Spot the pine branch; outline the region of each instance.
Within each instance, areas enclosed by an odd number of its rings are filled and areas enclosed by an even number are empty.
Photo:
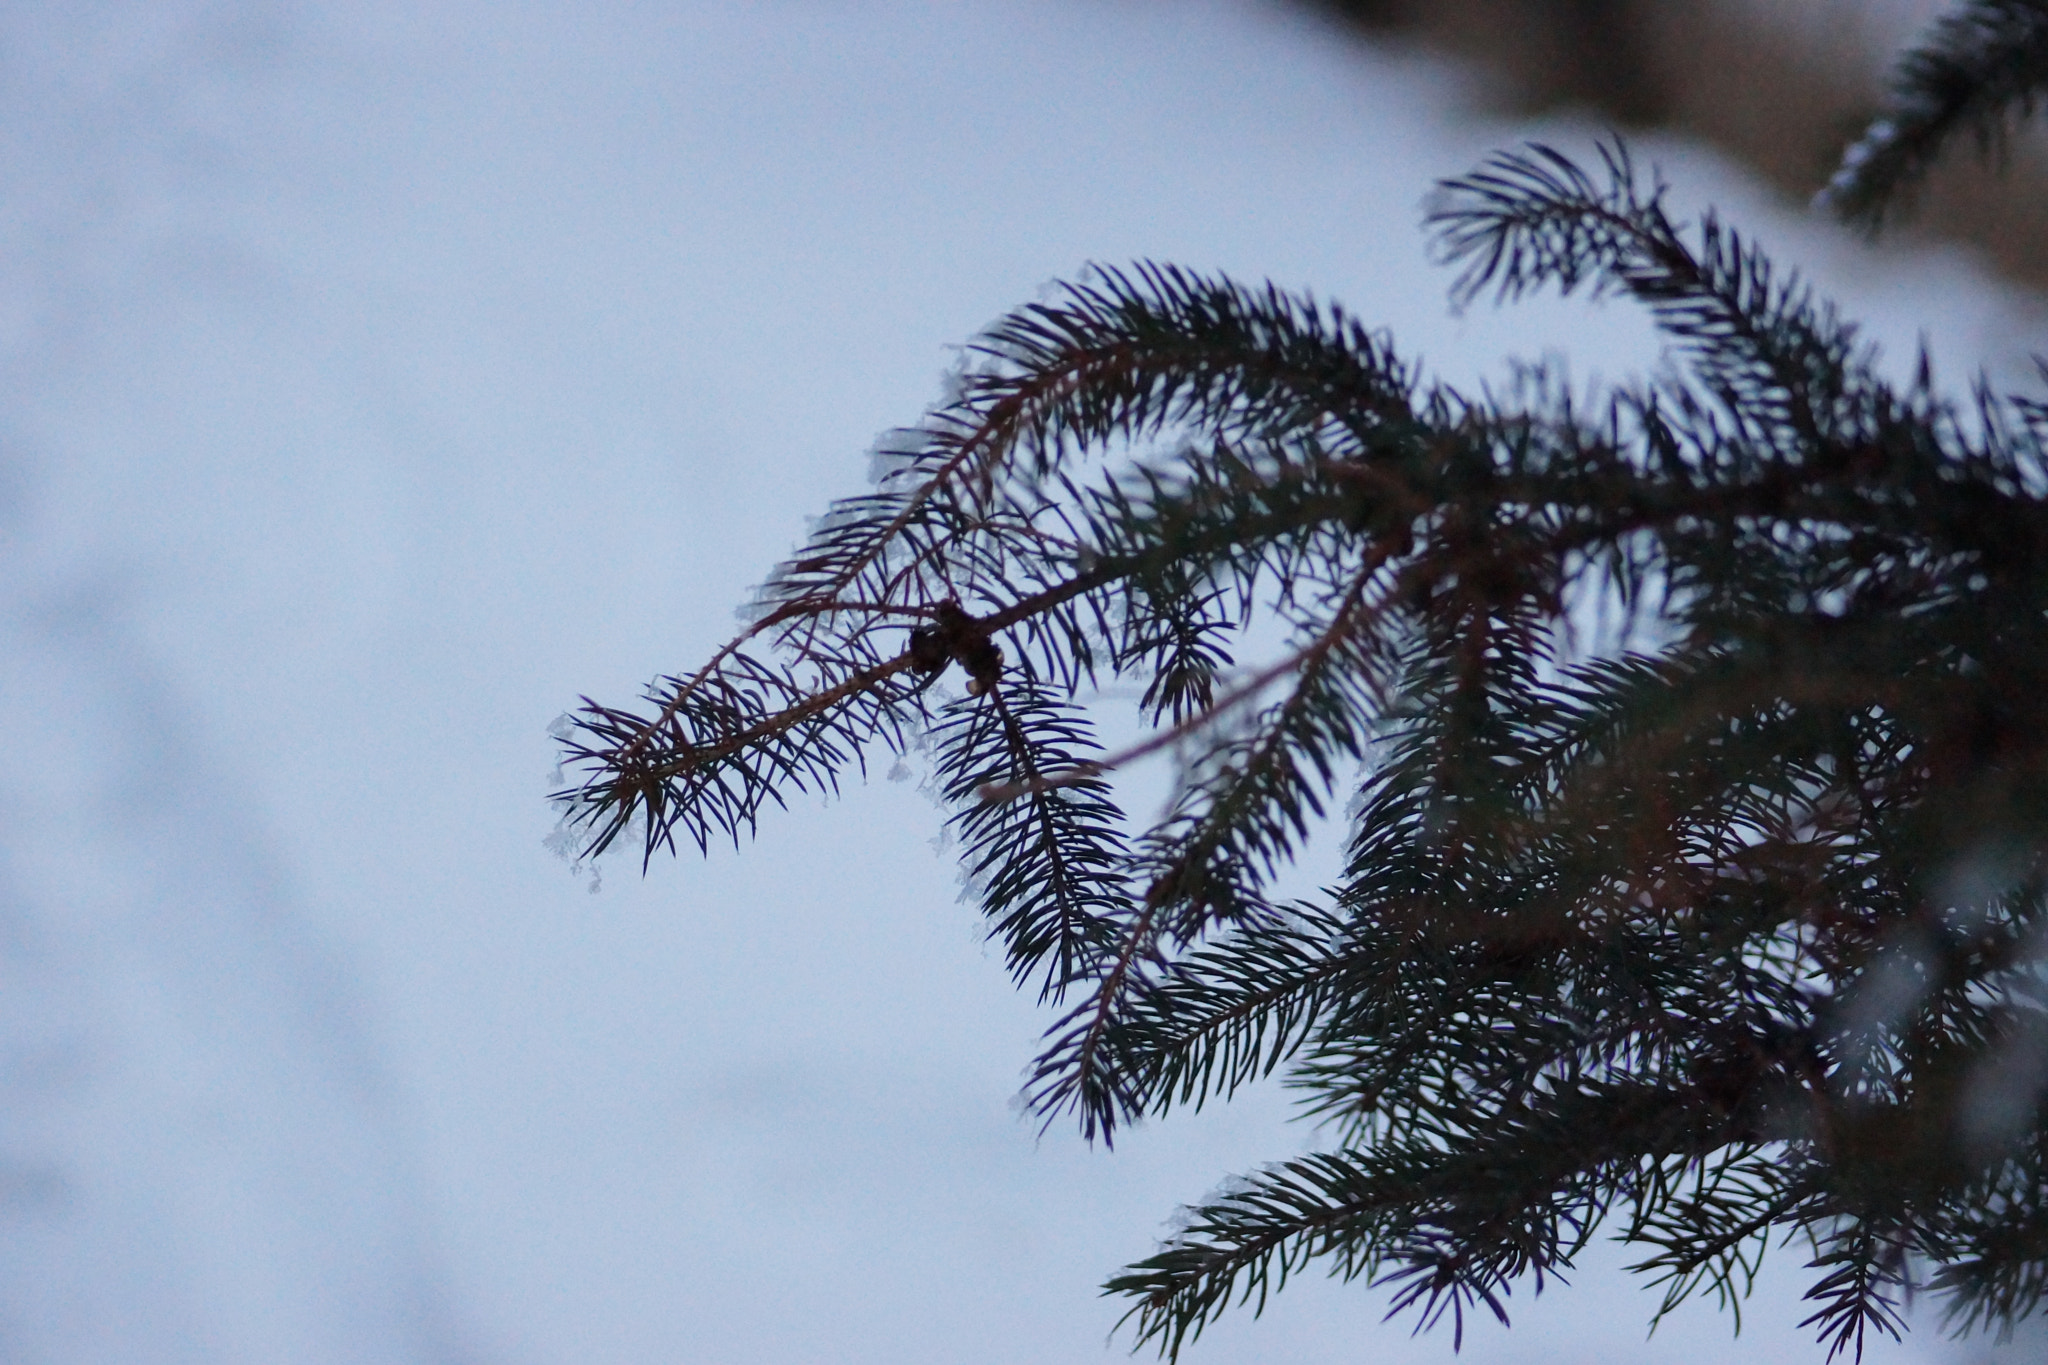
[[[2048,83],[2048,7],[2039,0],[1967,0],[1933,23],[1919,43],[1899,60],[1885,109],[1845,151],[1841,165],[1817,198],[1817,204],[1873,234],[1904,208],[1954,136],[1968,134],[1981,160],[2003,163],[2015,124],[2030,118]]]
[[[2048,687],[2048,404],[1976,390],[1973,406],[1940,397],[1925,359],[1910,383],[1884,383],[1852,326],[1715,217],[1680,226],[1617,143],[1590,170],[1537,146],[1442,186],[1431,216],[1462,301],[1555,285],[1631,296],[1679,343],[1683,371],[1583,401],[1540,369],[1475,399],[1419,381],[1386,339],[1315,299],[1150,264],[1096,272],[986,331],[946,401],[882,447],[875,491],[836,504],[762,591],[751,626],[695,673],[659,680],[641,710],[587,703],[564,747],[585,781],[561,794],[599,852],[644,820],[643,853],[738,834],[790,791],[829,789],[875,751],[926,746],[981,909],[1017,980],[1062,1001],[1026,1087],[1038,1114],[1074,1113],[1088,1137],[1279,1074],[1345,1149],[1273,1168],[1205,1204],[1166,1249],[1110,1285],[1136,1297],[1139,1336],[1171,1354],[1230,1304],[1263,1297],[1309,1263],[1382,1279],[1423,1325],[1504,1307],[1514,1284],[1559,1273],[1601,1226],[1641,1248],[1668,1310],[1702,1290],[1737,1308],[1770,1236],[1800,1233],[1816,1246],[1815,1325],[1837,1353],[1895,1327],[1897,1294],[1924,1277],[1964,1325],[2007,1326],[2048,1294],[2043,1182],[2048,996],[2038,958],[2048,862],[2048,747],[2034,716]],[[1353,788],[1346,866],[1321,908],[1278,908],[1267,887]],[[1171,750],[1181,766],[1174,801],[1151,828],[1128,829],[1112,788],[1129,762]],[[1106,681],[1135,702],[1141,737],[1105,754],[1091,726]],[[1621,633],[1581,632],[1588,603],[1620,608]],[[968,696],[933,707],[931,686],[957,667]]]
[[[1441,262],[1464,267],[1453,289],[1454,299],[1466,303],[1488,290],[1505,302],[1553,282],[1567,294],[1586,284],[1596,293],[1618,289],[1644,302],[1664,329],[1685,344],[1702,381],[1741,432],[1753,433],[1784,456],[1814,459],[1826,447],[1855,443],[1867,409],[1889,393],[1871,372],[1872,353],[1857,345],[1854,332],[1794,280],[1778,283],[1767,257],[1709,213],[1700,220],[1700,250],[1689,249],[1663,209],[1664,184],[1655,178],[1644,188],[1624,147],[1608,142],[1599,148],[1604,184],[1553,149],[1535,143],[1522,152],[1497,155],[1478,171],[1440,186],[1428,214]]]
[[[1216,924],[1256,922],[1268,913],[1256,888],[1293,850],[1323,809],[1321,794],[1336,776],[1335,760],[1359,758],[1364,708],[1370,706],[1375,668],[1354,653],[1356,635],[1386,604],[1369,590],[1385,586],[1380,572],[1388,552],[1384,547],[1360,566],[1329,619],[1293,658],[1294,692],[1259,717],[1245,738],[1220,745],[1183,789],[1170,816],[1147,837],[1148,848],[1132,870],[1146,888],[1142,912],[1132,919],[1120,946],[1091,998],[1049,1032],[1051,1043],[1035,1062],[1027,1089],[1033,1109],[1048,1119],[1070,1107],[1079,1111],[1084,1136],[1109,1138],[1119,1119],[1142,1110],[1140,1082],[1122,1073],[1109,1042],[1126,998],[1151,992],[1145,965],[1163,961],[1166,945],[1185,946]]]
[[[1030,783],[1049,767],[1072,767],[1094,748],[1083,711],[1048,695],[1029,679],[1017,679],[979,705],[970,700],[948,706],[933,731],[936,767],[948,776],[943,797],[960,808],[949,822],[960,834],[964,861],[991,927],[990,936],[1004,942],[1013,976],[1021,981],[1042,969],[1041,999],[1058,999],[1072,982],[1088,976],[1115,938],[1115,924],[1130,911],[1120,871],[1124,853],[1121,815],[1102,781],[1073,781],[1056,790],[1034,790],[1022,801],[996,804],[978,799],[976,792],[995,781]]]

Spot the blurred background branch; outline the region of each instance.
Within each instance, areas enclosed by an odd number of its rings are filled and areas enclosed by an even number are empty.
[[[1825,184],[1842,153],[1880,108],[1892,60],[1946,7],[1931,0],[1765,2],[1761,0],[1305,0],[1376,43],[1404,42],[1433,48],[1475,65],[1481,108],[1507,116],[1576,111],[1623,130],[1662,129],[1698,139],[1739,160],[1794,203],[1804,203]],[[2048,284],[2048,143],[2031,127],[2014,140],[2002,172],[1965,153],[1944,159],[1898,228],[1907,240],[1946,241],[1973,248],[2011,279],[2037,289]]]

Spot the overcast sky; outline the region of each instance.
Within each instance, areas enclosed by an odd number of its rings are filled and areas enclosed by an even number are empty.
[[[1278,6],[1225,3],[259,4],[0,5],[0,721],[15,778],[0,793],[0,1360],[31,1362],[1044,1362],[1121,1358],[1101,1279],[1151,1250],[1177,1204],[1314,1141],[1274,1093],[1138,1130],[1111,1155],[1022,1120],[1011,1104],[1044,1018],[1011,990],[933,841],[941,814],[907,782],[778,814],[746,850],[580,878],[545,850],[550,721],[585,693],[614,702],[702,657],[733,629],[733,608],[831,496],[859,491],[870,441],[935,399],[953,344],[1090,260],[1166,259],[1333,296],[1457,380],[1558,348],[1581,377],[1646,369],[1656,344],[1626,309],[1549,304],[1452,318],[1417,226],[1428,185],[1528,135],[1583,149],[1598,130],[1569,120],[1512,126],[1469,115],[1455,68],[1358,46]],[[1719,203],[1906,353],[1924,332],[1955,375],[2017,372],[2043,321],[1957,254],[1863,251],[1684,145],[1646,141],[1685,204]],[[1603,1249],[1563,1288],[1467,1335],[1466,1361],[1814,1361],[1793,1275],[1767,1275],[1738,1344],[1709,1305],[1642,1339],[1652,1304]],[[1381,1296],[1311,1278],[1203,1338],[1190,1362],[1449,1361],[1451,1338],[1380,1325]],[[1872,1361],[1951,1360],[1928,1335]]]

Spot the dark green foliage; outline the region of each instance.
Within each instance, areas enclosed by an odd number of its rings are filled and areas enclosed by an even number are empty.
[[[2030,117],[2038,100],[2048,91],[2048,4],[2040,0],[1969,0],[1931,26],[1923,41],[1900,60],[1885,110],[1851,148],[1821,197],[1845,219],[1874,230],[1935,164],[1948,141],[1960,132],[1970,135],[1981,157],[2002,160],[2015,122]]]
[[[1027,1086],[1035,1112],[1109,1142],[1120,1125],[1281,1072],[1330,1137],[1329,1151],[1263,1170],[1193,1211],[1163,1249],[1111,1281],[1143,1339],[1171,1354],[1228,1306],[1264,1296],[1308,1265],[1388,1284],[1421,1324],[1504,1310],[1512,1286],[1563,1270],[1595,1234],[1624,1238],[1672,1306],[1701,1290],[1737,1307],[1767,1243],[1797,1242],[1812,1272],[1810,1321],[1834,1354],[1898,1329],[1912,1288],[1941,1299],[1960,1328],[2006,1329],[2048,1290],[2048,905],[2048,463],[2048,410],[2025,398],[1945,399],[1923,363],[1910,383],[1888,381],[1850,327],[1712,215],[1683,231],[1617,145],[1590,172],[1545,147],[1499,157],[1437,194],[1430,219],[1461,298],[1579,287],[1638,300],[1674,341],[1683,371],[1589,399],[1532,370],[1483,399],[1424,383],[1383,338],[1328,304],[1158,265],[1101,270],[986,332],[951,401],[883,444],[876,492],[838,504],[762,593],[756,623],[696,674],[657,683],[645,714],[588,705],[567,748],[584,781],[558,796],[598,850],[633,829],[643,852],[742,833],[783,790],[828,788],[876,752],[927,751],[989,924],[1016,975],[1062,1003]],[[1314,903],[1276,904],[1273,878],[1350,801],[1344,872]],[[1134,828],[1111,799],[1117,771],[1153,753],[1177,763],[1175,797],[1156,824]],[[1111,681],[1137,694],[1147,739],[1106,754],[1088,717]],[[1262,663],[1239,665],[1252,639],[1285,641]]]
[[[932,726],[935,768],[944,776],[943,798],[957,811],[949,821],[962,843],[962,859],[984,905],[997,912],[990,935],[1005,944],[1013,974],[1021,981],[1042,971],[1042,998],[1059,996],[1069,983],[1086,977],[1115,940],[1115,920],[1129,908],[1121,873],[1114,856],[1123,815],[1108,797],[1108,781],[1093,777],[1050,789],[1038,785],[1046,772],[1070,772],[1100,752],[1088,735],[1087,717],[1068,700],[1048,694],[1029,678],[1015,678],[978,699],[964,699],[944,707]],[[981,801],[976,793],[991,785],[1020,785],[1025,794],[1005,802]]]

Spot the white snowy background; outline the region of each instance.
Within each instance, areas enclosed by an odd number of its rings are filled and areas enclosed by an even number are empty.
[[[931,842],[941,816],[910,784],[877,783],[773,818],[739,854],[607,868],[597,895],[545,850],[550,721],[584,693],[619,702],[721,641],[748,589],[831,496],[860,490],[868,443],[934,398],[953,343],[1089,260],[1167,259],[1334,296],[1453,379],[1500,375],[1506,357],[1563,349],[1580,377],[1646,368],[1657,344],[1626,308],[1547,304],[1452,318],[1417,225],[1428,185],[1527,135],[1584,149],[1593,125],[1480,120],[1449,64],[1362,47],[1285,8],[1245,3],[277,4],[88,0],[0,5],[0,740],[12,778],[0,790],[0,1362],[1043,1362],[1122,1358],[1100,1279],[1151,1248],[1177,1204],[1314,1140],[1273,1092],[1136,1131],[1111,1154],[1022,1120],[1010,1104],[1044,1019],[1014,993]],[[2022,373],[2044,318],[1961,254],[1857,247],[1681,142],[1644,140],[1686,204],[1718,203],[1906,354],[1924,332],[1954,376]],[[1467,1333],[1465,1361],[1815,1361],[1789,1251],[1750,1301],[1741,1338],[1706,1304],[1643,1336],[1653,1302],[1603,1249],[1559,1288]],[[1451,1361],[1451,1336],[1380,1324],[1382,1296],[1311,1277],[1204,1336],[1190,1362]],[[1926,1333],[1868,1357],[1884,1363],[1986,1358]]]

